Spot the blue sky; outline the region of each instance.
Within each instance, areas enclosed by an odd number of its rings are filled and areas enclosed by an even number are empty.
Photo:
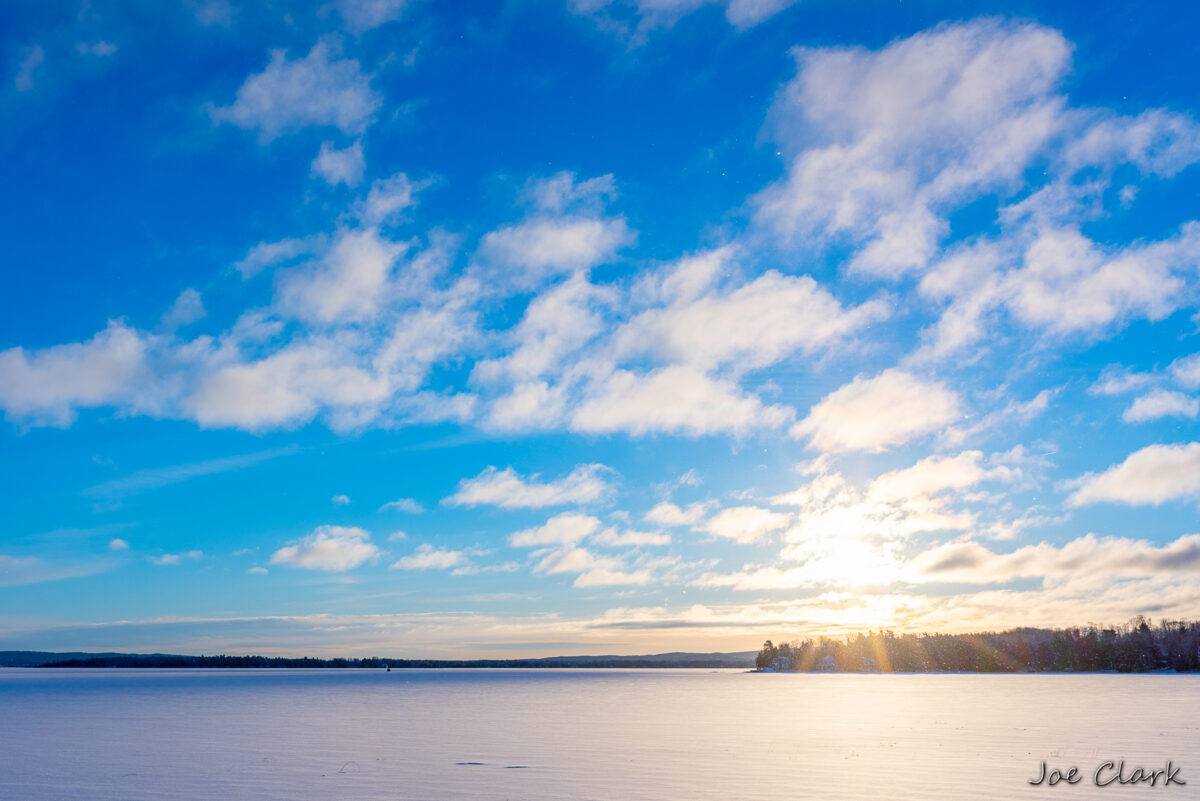
[[[382,0],[298,4],[200,0],[172,5],[99,1],[9,4],[0,12],[4,287],[0,297],[0,648],[472,656],[754,648],[762,639],[871,628],[964,630],[1192,615],[1200,598],[1200,242],[1197,11],[1193,4],[861,3],[773,0],[438,4]]]

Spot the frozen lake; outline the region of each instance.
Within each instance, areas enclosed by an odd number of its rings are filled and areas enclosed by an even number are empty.
[[[0,669],[0,799],[221,799],[573,799],[729,801],[736,799],[952,799],[1200,797],[1200,675],[753,675],[735,671],[538,670],[300,671],[42,670]],[[1095,788],[1091,776],[1100,763],[1124,758],[1127,765],[1159,768],[1172,759],[1188,786]],[[1085,780],[1075,787],[1029,786],[1044,759],[1053,767],[1078,766]]]

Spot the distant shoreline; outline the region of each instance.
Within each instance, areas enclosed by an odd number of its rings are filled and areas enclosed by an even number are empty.
[[[167,654],[69,653],[12,651],[0,653],[0,667],[53,668],[115,668],[276,669],[345,669],[396,670],[442,668],[534,668],[538,669],[577,668],[753,669],[755,652],[717,653],[676,653],[628,656],[613,655],[569,657],[561,656],[527,659],[489,659],[467,660],[361,658],[357,659],[337,658],[242,656],[223,655],[201,656]]]

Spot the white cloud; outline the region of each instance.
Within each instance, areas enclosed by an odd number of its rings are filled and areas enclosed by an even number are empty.
[[[269,63],[263,72],[250,75],[239,89],[232,105],[212,109],[212,117],[219,122],[229,122],[243,129],[258,129],[260,141],[266,143],[283,134],[311,125],[335,127],[347,134],[359,134],[365,129],[382,103],[382,97],[370,87],[370,76],[363,74],[356,59],[339,59],[331,40],[320,40],[303,59],[289,60],[285,50],[271,50]]]
[[[380,512],[391,510],[414,514],[422,513],[424,510],[423,506],[417,501],[411,498],[401,498],[386,503],[379,507]]]
[[[378,179],[372,182],[366,197],[356,208],[356,215],[366,225],[379,225],[392,221],[403,211],[413,206],[417,192],[428,186],[428,182],[417,182],[410,179],[406,174],[401,172],[384,179]]]
[[[260,566],[256,566],[248,569],[246,572],[249,575],[267,575],[269,571],[265,568]]]
[[[368,319],[374,316],[386,298],[384,292],[397,259],[405,252],[406,246],[383,238],[375,228],[340,231],[318,264],[292,268],[281,273],[278,278],[279,305],[290,313],[315,322],[330,323]]]
[[[524,199],[540,212],[548,214],[583,213],[599,215],[607,204],[616,198],[617,190],[614,175],[608,174],[581,181],[572,172],[561,171],[549,178],[529,181],[523,192]]]
[[[643,518],[649,522],[667,526],[694,526],[699,524],[707,515],[713,504],[712,502],[699,502],[689,505],[686,509],[669,502],[661,502],[648,511]]]
[[[1125,411],[1122,416],[1123,420],[1130,423],[1145,422],[1171,416],[1189,418],[1195,418],[1200,412],[1200,399],[1178,392],[1158,389],[1136,399]]]
[[[1161,320],[1192,300],[1188,276],[1200,254],[1200,223],[1185,223],[1176,235],[1162,240],[1119,246],[1102,245],[1084,236],[1075,221],[1063,222],[1028,221],[1002,211],[1008,233],[1001,239],[980,239],[952,249],[948,257],[934,265],[921,281],[920,292],[932,301],[947,303],[940,320],[924,332],[927,342],[917,357],[943,358],[976,343],[998,327],[1000,310],[1006,311],[1010,320],[1045,336],[1098,338],[1137,319]],[[1113,367],[1096,392],[1123,391],[1121,368]],[[1143,379],[1129,374],[1125,378],[1136,383]]]
[[[408,5],[408,0],[337,0],[337,9],[351,32],[362,33],[399,19]]]
[[[345,348],[330,342],[292,344],[256,362],[224,366],[202,377],[191,394],[183,400],[184,411],[203,427],[235,427],[253,431],[271,428],[294,426],[312,419],[322,409],[328,410],[332,427],[353,428],[374,420],[392,392],[388,379],[353,364],[359,359]]]
[[[331,503],[335,505],[347,505],[352,501],[346,494],[337,494],[331,497]]]
[[[975,542],[956,542],[935,547],[916,556],[906,565],[907,579],[914,581],[961,582],[979,584],[1006,583],[1023,578],[1041,578],[1052,581],[1068,581],[1084,575],[1089,580],[1151,576],[1159,577],[1174,573],[1200,574],[1200,534],[1187,535],[1160,546],[1144,540],[1102,537],[1089,534],[1058,546],[1043,543],[1021,547],[1009,553],[996,553]]]
[[[812,447],[825,451],[882,451],[928,434],[957,420],[960,415],[958,395],[940,382],[926,381],[900,369],[889,369],[872,378],[860,376],[825,397],[812,408],[807,418],[792,427],[792,437],[808,437]]]
[[[480,245],[480,256],[488,263],[495,264],[522,286],[533,286],[550,277],[579,270],[586,270],[611,260],[620,248],[631,243],[633,236],[622,218],[536,217],[515,225],[500,228],[485,235]]]
[[[560,384],[552,386],[544,381],[522,381],[517,383],[505,394],[490,400],[483,423],[489,429],[504,432],[525,431],[558,427],[568,402],[567,388]]]
[[[896,276],[924,267],[947,231],[946,211],[991,190],[1018,181],[1029,161],[1059,128],[1062,100],[1051,93],[1068,67],[1070,47],[1058,32],[1030,24],[1013,24],[986,20],[943,26],[897,41],[878,51],[847,47],[797,49],[798,76],[781,91],[772,112],[774,128],[788,159],[788,176],[758,196],[758,218],[790,240],[815,240],[818,244],[845,237],[858,247],[849,268],[876,275]]]
[[[1132,505],[1157,505],[1172,500],[1196,497],[1200,492],[1200,441],[1184,444],[1148,446],[1131,454],[1123,461],[1098,474],[1087,474],[1071,483],[1077,489],[1068,497],[1068,505],[1075,506],[1108,502]]]
[[[1176,274],[1179,270],[1191,267],[1200,256],[1200,223],[1187,223],[1176,237],[1143,245],[1135,245],[1107,254],[1076,230],[1065,228],[1042,232],[1025,250],[1022,268],[1011,273],[1007,279],[1010,309],[1019,321],[1059,334],[1094,333],[1112,324],[1138,317],[1155,320],[1164,318],[1177,308],[1184,293],[1184,279]]]
[[[1105,396],[1121,395],[1141,388],[1154,381],[1154,375],[1134,372],[1121,365],[1107,365],[1101,372],[1096,382],[1088,388],[1089,394]]]
[[[590,542],[596,545],[606,547],[628,547],[661,546],[668,545],[672,542],[670,534],[663,532],[642,532],[630,530],[621,531],[611,527],[592,536]]]
[[[533,569],[535,573],[550,575],[569,573],[579,574],[574,581],[575,587],[593,587],[627,585],[644,585],[653,581],[653,574],[649,569],[628,570],[622,560],[614,557],[598,556],[585,549],[577,547],[565,547],[545,552]]]
[[[108,546],[111,551],[124,551],[129,549],[129,545],[126,540],[119,538],[115,538],[110,541]]]
[[[311,163],[311,173],[321,178],[332,187],[342,183],[353,188],[362,181],[365,163],[360,140],[342,149],[335,149],[331,141],[322,142],[318,155]]]
[[[540,508],[570,504],[584,504],[600,501],[611,495],[612,488],[604,476],[613,472],[608,468],[598,464],[577,465],[569,474],[555,481],[541,482],[537,474],[524,478],[511,467],[501,470],[491,465],[477,476],[460,481],[456,492],[442,502],[448,505],[457,506],[491,505],[506,509],[525,508]]]
[[[592,16],[605,28],[616,31],[625,27],[618,21],[628,15],[635,17],[637,30],[635,37],[639,39],[653,29],[670,27],[683,17],[707,7],[722,8],[728,23],[740,30],[751,28],[795,3],[798,0],[568,0],[568,5],[575,13]]]
[[[174,554],[169,553],[158,556],[152,556],[148,557],[149,561],[160,566],[172,566],[181,564],[185,560],[198,560],[203,558],[203,552],[199,550],[190,550],[190,551]]]
[[[959,490],[971,487],[990,477],[1002,477],[1011,473],[1006,467],[990,471],[982,465],[983,455],[980,451],[965,451],[955,456],[932,456],[921,460],[911,467],[888,472],[875,479],[870,488],[870,495],[886,500],[901,500],[915,496],[931,496],[946,490]]]
[[[162,317],[162,324],[164,328],[170,330],[189,325],[202,319],[207,315],[199,292],[191,288],[187,288],[179,295],[171,307]]]
[[[1091,123],[1083,135],[1069,144],[1062,158],[1074,170],[1100,165],[1110,168],[1119,163],[1133,163],[1145,174],[1172,177],[1185,167],[1200,161],[1200,125],[1187,116],[1152,108],[1135,117],[1105,114]]]
[[[313,252],[315,243],[307,239],[287,239],[275,242],[265,242],[255,245],[241,261],[237,262],[234,266],[245,280],[252,277],[266,268],[293,260],[297,257]]]
[[[510,545],[517,547],[567,546],[577,544],[600,529],[600,521],[595,517],[573,513],[562,513],[550,519],[542,526],[515,532],[509,538]]]
[[[655,580],[654,575],[651,571],[643,569],[629,571],[620,569],[613,569],[600,564],[593,567],[579,575],[573,583],[577,587],[644,586],[651,583]]]
[[[37,424],[64,427],[73,422],[76,408],[125,403],[137,404],[138,386],[147,379],[147,353],[151,344],[143,335],[119,322],[111,321],[106,329],[87,342],[64,344],[32,352],[17,347],[0,352],[0,406],[9,418]]]
[[[766,538],[772,533],[788,526],[792,516],[753,506],[738,506],[723,510],[699,527],[715,536],[731,540],[741,544],[751,544]]]
[[[738,385],[726,379],[715,378],[688,366],[673,365],[642,375],[619,369],[593,389],[572,413],[569,425],[573,431],[596,434],[624,431],[636,436],[660,432],[696,436],[717,433],[743,434],[758,428],[778,428],[791,420],[793,410],[779,405],[765,406],[758,397],[744,393]]]
[[[672,363],[686,363],[708,370],[725,364],[742,371],[772,364],[796,351],[811,353],[829,346],[890,315],[886,303],[873,301],[847,309],[810,277],[786,276],[772,270],[727,292],[709,292],[697,295],[694,286],[682,285],[683,297],[670,298],[667,306],[642,312],[615,333],[614,340],[618,354],[657,353]],[[728,250],[713,255],[729,256]]]
[[[14,78],[14,87],[17,92],[28,92],[34,88],[33,78],[35,70],[42,64],[45,58],[44,50],[37,45],[24,48],[22,59],[19,63],[17,72]]]
[[[489,282],[519,289],[530,289],[558,276],[587,270],[612,260],[620,249],[633,243],[635,237],[622,217],[604,216],[604,205],[617,195],[611,174],[579,182],[573,173],[561,172],[547,179],[530,181],[523,190],[523,196],[532,207],[523,221],[491,231],[483,236],[476,254],[476,268],[484,270]]]
[[[313,533],[277,550],[269,560],[269,564],[281,564],[306,569],[333,572],[345,572],[366,562],[376,560],[380,554],[379,549],[371,542],[369,533],[360,528],[328,525],[322,525],[314,529]]]
[[[504,431],[525,430],[554,427],[561,424],[569,404],[575,400],[572,392],[574,385],[594,371],[597,357],[589,357],[587,348],[599,345],[598,339],[608,328],[602,310],[615,302],[615,293],[592,284],[578,274],[548,289],[529,302],[519,324],[503,336],[511,345],[502,357],[478,360],[471,371],[471,383],[482,388],[498,388],[505,392],[491,400],[484,423],[489,428]]]
[[[438,549],[429,544],[422,544],[411,554],[400,559],[391,565],[390,569],[397,570],[427,570],[431,569],[442,570],[450,569],[462,565],[465,560],[464,552],[446,549]]]
[[[562,371],[567,360],[577,355],[583,347],[605,331],[606,324],[601,315],[601,307],[614,303],[614,294],[592,284],[581,276],[574,276],[538,295],[528,303],[520,321],[510,333],[510,339],[515,345],[502,358],[479,360],[472,370],[472,382],[489,385],[507,378],[520,383]]]
[[[1200,388],[1200,353],[1178,359],[1171,364],[1169,368],[1171,375],[1179,384],[1188,389],[1195,389]]]

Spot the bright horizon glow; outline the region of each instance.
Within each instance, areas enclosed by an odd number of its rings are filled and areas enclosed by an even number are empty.
[[[287,13],[235,1],[152,8],[119,0],[95,0],[82,9],[14,7],[0,11],[8,57],[2,77],[5,291],[0,293],[0,499],[0,649],[466,658],[755,649],[764,641],[874,630],[963,632],[1197,616],[1200,605],[1200,81],[1191,65],[1198,9],[1174,2],[1114,15],[986,1],[954,11],[924,2],[874,9],[868,29],[837,4],[535,3],[449,10],[421,4],[299,3]]]

